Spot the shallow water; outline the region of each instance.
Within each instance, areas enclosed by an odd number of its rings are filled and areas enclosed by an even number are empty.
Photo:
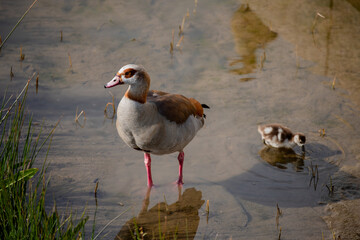
[[[95,210],[94,187],[99,182],[97,198],[96,233],[112,219],[131,206],[131,210],[122,215],[105,230],[106,238],[114,239],[134,216],[151,230],[159,223],[156,208],[169,221],[161,225],[164,232],[174,231],[174,225],[179,224],[178,235],[199,239],[262,239],[277,238],[281,226],[281,239],[320,239],[323,233],[326,238],[331,238],[331,231],[322,218],[325,204],[340,200],[359,199],[360,174],[359,125],[360,105],[359,62],[360,13],[352,1],[305,1],[298,2],[257,0],[245,5],[239,1],[158,1],[82,1],[37,2],[0,52],[0,85],[2,95],[7,87],[10,94],[17,94],[34,71],[39,73],[38,94],[33,79],[29,88],[28,108],[38,123],[44,121],[48,129],[61,119],[53,140],[50,158],[49,207],[54,197],[59,208],[64,209],[69,205],[80,211],[86,206],[91,220]],[[148,194],[146,187],[146,175],[142,154],[126,147],[115,131],[115,120],[104,117],[104,109],[107,103],[112,101],[111,96],[103,87],[125,63],[141,63],[152,77],[151,88],[176,93],[195,98],[211,107],[206,113],[207,117],[205,126],[185,149],[184,184],[181,194],[172,182],[177,179],[177,155],[153,156],[153,177],[156,187]],[[307,135],[305,154],[298,148],[285,153],[264,148],[256,124],[280,122]],[[3,39],[31,3],[27,1],[0,1],[0,34]],[[170,54],[170,43],[174,29],[174,46],[179,42],[178,28],[188,11],[180,45]],[[118,86],[110,90],[118,104],[126,89]],[[86,112],[86,122],[80,117],[80,125],[74,122],[76,110]],[[20,45],[26,60],[19,62]],[[277,203],[282,212],[277,224]],[[9,74],[11,66],[16,77],[10,79]],[[210,203],[209,217],[206,211],[206,200]],[[334,194],[329,193],[328,187],[334,184]],[[325,129],[325,137],[319,134],[319,129]],[[144,208],[143,200],[150,199]],[[336,75],[334,90],[331,86]],[[60,43],[60,30],[64,40]],[[72,64],[69,68],[69,54]]]

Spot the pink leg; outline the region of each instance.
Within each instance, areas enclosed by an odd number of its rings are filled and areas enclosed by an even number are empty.
[[[178,156],[179,168],[179,177],[177,183],[179,185],[183,185],[183,177],[182,172],[183,168],[184,156],[184,152],[182,151],[178,153],[180,154]]]
[[[147,186],[151,188],[153,185],[152,177],[151,172],[151,158],[149,153],[144,153],[144,161],[147,173]]]

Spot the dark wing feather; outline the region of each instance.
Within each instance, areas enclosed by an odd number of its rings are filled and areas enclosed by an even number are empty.
[[[198,103],[195,99],[188,99],[182,95],[176,94],[171,94],[164,92],[151,90],[148,94],[147,101],[154,103],[158,109],[160,114],[167,118],[168,120],[173,121],[179,124],[183,123],[187,120],[190,115],[199,115],[199,111],[198,106],[195,104]],[[199,102],[199,104],[202,112],[202,108]]]

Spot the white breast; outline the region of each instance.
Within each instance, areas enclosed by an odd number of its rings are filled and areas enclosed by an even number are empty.
[[[183,123],[179,124],[167,120],[164,116],[160,115],[155,104],[149,102],[142,104],[124,97],[118,105],[116,126],[119,134],[126,144],[133,148],[138,148],[149,151],[154,154],[166,154],[180,151],[191,141],[203,124],[200,118],[192,115]]]

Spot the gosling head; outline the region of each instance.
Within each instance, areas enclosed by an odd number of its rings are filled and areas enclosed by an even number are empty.
[[[298,146],[303,147],[306,141],[306,138],[304,134],[300,133],[296,133],[294,136],[294,144],[295,142]]]

